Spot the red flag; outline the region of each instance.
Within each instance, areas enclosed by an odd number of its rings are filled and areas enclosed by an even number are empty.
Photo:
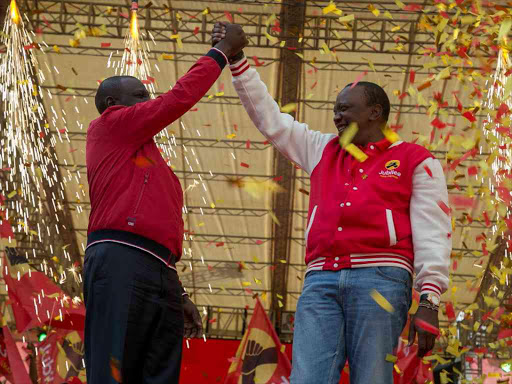
[[[8,327],[4,326],[2,330],[9,363],[12,373],[13,382],[17,384],[32,384],[32,382],[22,359],[19,353],[19,351],[13,338]]]
[[[278,337],[259,299],[257,299],[253,315],[239,347],[230,367],[224,384],[252,383],[266,384],[288,382],[291,371],[291,364],[282,347]]]
[[[84,346],[83,341],[77,331],[70,331],[60,330],[49,335],[39,347],[38,350],[37,363],[38,375],[42,383],[53,384],[60,384],[64,382],[79,384],[86,382],[86,375],[83,363]]]
[[[85,306],[81,303],[75,304],[60,288],[43,273],[35,270],[28,264],[26,258],[18,255],[16,249],[6,247],[6,254],[3,258],[3,273],[5,282],[8,287],[8,294],[11,301],[17,329],[20,333],[32,328],[46,324],[56,328],[72,330],[83,330],[85,323]]]

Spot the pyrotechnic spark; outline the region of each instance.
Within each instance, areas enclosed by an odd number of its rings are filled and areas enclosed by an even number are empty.
[[[42,99],[42,89],[36,84],[45,82],[45,77],[37,62],[34,51],[40,47],[32,39],[25,26],[24,20],[18,9],[16,2],[12,0],[5,20],[0,42],[6,47],[0,58],[0,92],[4,121],[4,125],[0,127],[0,189],[10,201],[0,204],[0,213],[5,212],[5,220],[12,216],[18,225],[13,227],[14,231],[28,235],[30,239],[38,241],[50,250],[50,257],[54,256],[52,236],[64,230],[56,215],[56,221],[51,217],[38,216],[34,218],[34,212],[41,214],[47,211],[45,207],[52,204],[56,212],[62,205],[60,200],[64,198],[63,187],[57,183],[58,163],[55,152],[50,149],[55,146],[57,141],[51,131]],[[55,108],[51,107],[55,116],[51,123],[58,132]],[[47,195],[44,186],[55,187],[51,195]],[[48,236],[41,237],[41,226],[46,229]],[[46,259],[41,268],[47,274]],[[48,271],[53,274],[51,267]]]
[[[118,65],[112,65],[115,70],[115,75],[124,75],[133,76],[141,80],[148,90],[151,98],[155,98],[156,94],[155,84],[155,79],[151,76],[151,72],[149,56],[151,49],[147,41],[144,40],[146,34],[140,31],[137,14],[138,6],[137,2],[132,2],[130,25],[125,38],[125,49],[122,58]],[[174,148],[176,145],[176,140],[173,133],[169,134],[168,130],[164,128],[155,138],[156,143],[166,161],[171,166],[171,158],[177,158],[177,154]],[[185,154],[184,159],[191,172],[195,172],[191,163]],[[197,154],[191,149],[192,156],[194,157],[195,162],[199,167],[200,163]],[[200,182],[193,180],[191,185],[187,187],[186,192],[195,187]],[[201,177],[199,176],[204,192],[208,191]],[[182,130],[187,131],[184,123],[180,122]],[[111,67],[112,54],[109,58],[108,67]],[[183,145],[182,150],[187,153],[190,151]],[[151,33],[149,35],[155,45],[157,45],[152,38]],[[186,214],[186,206],[184,210]]]
[[[492,154],[491,172],[489,172],[488,181],[488,186],[490,193],[490,198],[498,202],[503,201],[499,195],[498,188],[505,180],[510,172],[512,172],[512,149],[510,145],[510,138],[505,135],[501,135],[498,130],[502,124],[499,118],[494,118],[489,112],[487,115],[487,122],[484,128],[484,133],[489,152]],[[509,52],[506,48],[502,47],[499,53],[496,69],[494,74],[490,80],[489,89],[485,106],[491,111],[495,111],[500,109],[502,105],[506,105],[508,109],[512,109],[512,97],[510,93],[510,83],[512,78],[505,73],[512,67],[512,63],[509,56]],[[507,204],[505,218],[510,219],[510,209]],[[493,235],[496,231],[497,227],[493,225]],[[500,214],[497,210],[498,220]],[[481,152],[484,149],[480,147]]]

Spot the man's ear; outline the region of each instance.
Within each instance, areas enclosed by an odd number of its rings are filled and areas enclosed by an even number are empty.
[[[116,101],[113,96],[109,96],[106,98],[106,102],[107,108],[112,106],[116,105]]]
[[[375,104],[377,105],[372,106],[372,110],[370,114],[370,120],[375,121],[379,120],[382,118],[383,114],[383,107],[379,104]]]

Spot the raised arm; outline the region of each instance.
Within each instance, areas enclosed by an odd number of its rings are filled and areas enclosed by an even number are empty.
[[[205,95],[221,74],[222,70],[228,62],[227,58],[239,52],[247,44],[247,40],[241,27],[232,23],[227,30],[226,38],[220,42],[204,56],[200,58],[184,76],[180,78],[171,90],[155,99],[128,107],[113,108],[104,112],[106,120],[113,122],[109,126],[113,127],[111,133],[116,140],[126,144],[139,145],[149,140],[159,132],[186,113]]]
[[[415,288],[423,294],[430,293],[439,296],[447,290],[449,282],[449,269],[452,244],[451,234],[452,230],[450,217],[440,208],[439,201],[448,205],[448,195],[446,183],[442,167],[439,161],[432,158],[428,158],[416,167],[413,177],[413,192],[410,205],[410,215],[415,258],[414,265],[416,276]],[[426,165],[431,170],[432,178],[425,170]]]
[[[256,70],[251,68],[245,57],[230,66],[233,77],[233,83],[242,103],[256,127],[281,153],[310,174],[321,160],[322,152],[329,141],[335,138],[336,134],[325,134],[309,129],[307,124],[297,122],[291,115],[280,112],[280,108],[269,93],[266,86],[261,80]]]

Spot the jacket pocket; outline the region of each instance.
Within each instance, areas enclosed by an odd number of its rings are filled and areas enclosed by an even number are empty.
[[[139,194],[137,198],[135,206],[131,216],[127,218],[127,221],[129,226],[134,227],[136,222],[136,216],[139,211],[143,196],[148,183],[149,177],[149,173],[145,173],[144,176],[144,180]]]
[[[309,233],[312,227],[315,217],[318,206],[319,205],[315,205],[312,212],[309,223],[308,224],[306,229],[305,238],[306,247],[307,249],[308,239]]]
[[[397,239],[395,226],[392,212],[390,209],[386,209],[386,220],[388,229],[389,237],[389,246],[393,246],[397,244]]]

